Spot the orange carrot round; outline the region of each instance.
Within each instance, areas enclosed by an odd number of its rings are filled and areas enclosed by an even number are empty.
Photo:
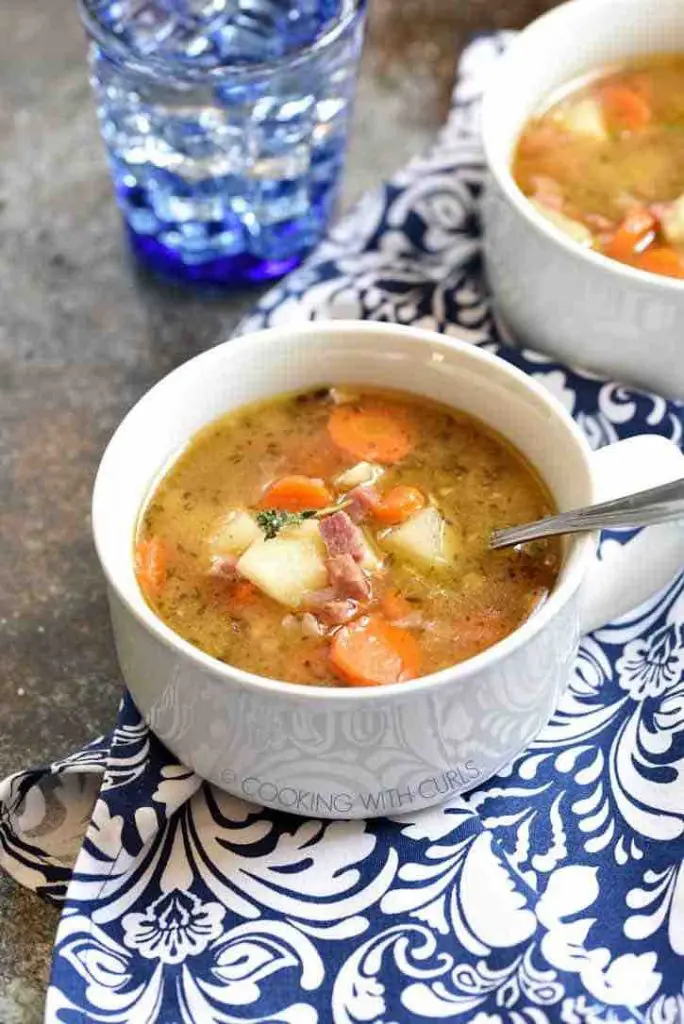
[[[372,509],[373,516],[381,522],[388,525],[398,524],[403,522],[426,505],[426,499],[422,492],[416,487],[399,485],[390,490]]]
[[[375,402],[369,402],[359,406],[343,405],[333,409],[328,422],[328,430],[335,444],[348,454],[358,459],[380,462],[384,464],[393,464],[405,457],[413,449],[413,442],[407,417],[400,410]]]
[[[676,278],[684,279],[684,258],[674,249],[663,246],[655,246],[639,254],[633,264],[640,269],[653,273]]]
[[[330,658],[334,670],[351,686],[375,686],[404,681],[418,676],[420,665],[420,650],[415,638],[409,631],[393,626],[378,615],[357,620],[339,630],[333,637],[330,650]]]
[[[149,599],[155,599],[160,596],[166,583],[167,575],[167,550],[165,542],[158,536],[138,540],[135,551],[135,570],[138,582],[145,596]]]
[[[297,475],[291,475],[277,480],[267,488],[259,502],[260,508],[273,508],[293,512],[324,508],[332,503],[334,497],[321,479]]]
[[[380,607],[383,614],[390,621],[402,618],[414,610],[413,605],[399,593],[390,589],[384,593],[380,601]]]
[[[231,605],[240,606],[251,604],[255,601],[258,591],[254,584],[244,579],[233,582],[230,586],[228,592],[228,600]]]
[[[602,105],[609,126],[618,130],[641,131],[650,123],[652,116],[651,106],[643,93],[626,85],[614,83],[606,85],[601,92]]]

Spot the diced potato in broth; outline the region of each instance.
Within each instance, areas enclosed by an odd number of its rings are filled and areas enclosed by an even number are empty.
[[[601,104],[595,96],[586,96],[580,99],[568,102],[559,105],[554,112],[553,118],[555,122],[570,132],[599,141],[605,141],[608,137],[608,132]]]
[[[325,560],[325,548],[318,530],[318,525],[310,519],[302,523],[285,527],[276,537],[267,539],[262,535],[249,546],[236,565],[236,572],[251,582],[265,594],[286,607],[300,608],[307,593],[322,589],[327,586],[328,578]]]
[[[560,544],[552,539],[520,550],[490,552],[486,542],[492,529],[535,519],[553,511],[552,499],[533,469],[511,445],[475,419],[442,405],[404,393],[341,386],[281,397],[232,412],[198,432],[160,483],[143,510],[136,539],[141,590],[157,615],[181,636],[215,658],[257,674],[286,682],[329,687],[384,685],[437,671],[477,654],[523,624],[553,587],[560,564]],[[300,495],[330,493],[330,505],[301,509]],[[284,507],[265,507],[264,494],[278,495]]]
[[[381,543],[400,558],[429,569],[445,569],[453,572],[457,570],[456,560],[462,545],[459,528],[447,522],[435,506],[430,506],[416,513],[400,526],[387,531],[382,535]]]
[[[216,531],[209,542],[213,554],[217,556],[239,556],[257,539],[263,535],[253,515],[243,509],[233,509],[221,520]]]

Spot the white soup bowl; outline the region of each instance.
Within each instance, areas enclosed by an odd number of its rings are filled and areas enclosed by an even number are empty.
[[[363,690],[315,688],[259,677],[211,658],[173,632],[151,611],[137,584],[133,562],[134,537],[141,509],[164,471],[198,430],[226,412],[278,394],[333,383],[384,386],[402,389],[446,403],[488,423],[524,452],[544,478],[561,510],[684,475],[684,458],[673,444],[660,437],[635,438],[594,453],[562,406],[538,384],[502,360],[472,346],[422,330],[386,324],[336,321],[273,329],[222,344],[177,368],[148,392],[126,416],[103,455],[94,490],[93,525],[97,551],[108,582],[114,633],[123,675],[136,704],[154,732],[181,761],[203,777],[234,794],[279,809],[312,816],[352,818],[407,811],[430,805],[486,780],[524,748],[546,722],[570,676],[581,633],[628,609],[668,580],[684,560],[684,531],[665,526],[644,532],[611,566],[595,560],[596,539],[588,535],[568,542],[559,581],[545,605],[512,635],[465,663],[413,681]]]
[[[575,79],[640,56],[684,50],[684,2],[680,0],[572,0],[537,19],[515,39],[499,64],[484,98],[482,117],[483,142],[489,175],[483,206],[486,270],[502,320],[518,340],[570,362],[649,388],[669,397],[684,397],[684,281],[637,270],[582,247],[562,233],[532,206],[513,180],[511,165],[516,143],[528,119],[541,109],[555,91]]]

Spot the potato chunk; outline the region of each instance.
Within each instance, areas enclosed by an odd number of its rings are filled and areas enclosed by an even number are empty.
[[[583,224],[573,219],[558,211],[553,210],[534,199],[529,200],[536,210],[558,229],[578,243],[586,247],[591,247],[593,244],[593,237],[591,231]]]
[[[380,571],[383,566],[383,562],[374,545],[370,540],[363,528],[361,531],[362,535],[363,553],[359,561],[360,567],[370,573],[374,573]]]
[[[684,245],[684,194],[677,199],[670,203],[664,203],[660,212],[660,216],[663,232],[667,240],[673,245],[679,246]]]
[[[238,508],[230,511],[222,518],[216,532],[210,540],[211,554],[221,556],[239,556],[256,540],[262,536],[261,530],[252,515],[243,509]]]
[[[554,119],[569,131],[601,141],[606,140],[608,136],[604,115],[600,104],[595,98],[587,97],[578,101],[572,101],[561,107],[554,115]]]
[[[333,482],[336,488],[341,491],[347,491],[364,484],[372,483],[380,477],[384,471],[382,466],[365,461],[362,461],[351,467],[335,478]]]
[[[424,568],[432,568],[445,567],[452,563],[462,546],[460,534],[454,526],[447,524],[435,506],[428,506],[412,516],[402,525],[387,532],[382,538],[382,543],[395,554]]]
[[[277,537],[267,540],[262,536],[251,544],[237,564],[237,571],[273,599],[290,608],[298,608],[307,592],[327,587],[328,575],[325,560],[325,546],[319,532],[317,522],[308,521],[301,524],[284,529]]]

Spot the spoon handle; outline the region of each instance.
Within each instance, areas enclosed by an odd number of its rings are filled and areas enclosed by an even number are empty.
[[[616,529],[628,529],[664,523],[684,519],[684,478],[667,484],[645,490],[629,496],[548,517],[529,524],[493,531],[490,538],[489,548],[495,549],[552,536],[611,528]]]

